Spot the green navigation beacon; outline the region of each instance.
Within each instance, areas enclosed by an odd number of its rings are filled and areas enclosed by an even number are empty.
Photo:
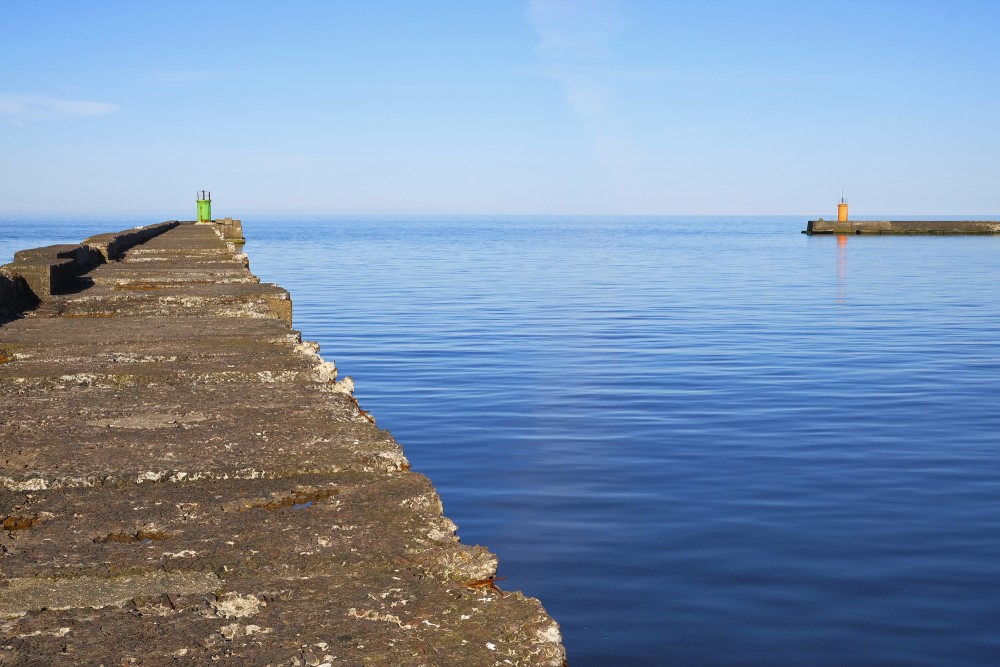
[[[211,199],[210,192],[206,191],[200,191],[197,196],[197,222],[210,222],[212,218],[211,215]]]

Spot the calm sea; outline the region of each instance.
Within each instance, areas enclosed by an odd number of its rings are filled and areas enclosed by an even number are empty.
[[[805,237],[805,217],[531,217],[381,218],[252,218],[244,220],[252,271],[292,292],[296,326],[357,383],[356,397],[403,446],[415,469],[430,476],[465,542],[484,544],[499,555],[504,586],[538,597],[561,624],[572,667],[607,665],[984,666],[1000,662],[1000,237]],[[19,248],[67,241],[151,220],[0,224],[0,264]]]

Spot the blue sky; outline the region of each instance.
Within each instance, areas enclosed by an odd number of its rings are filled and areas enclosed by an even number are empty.
[[[191,217],[195,190],[211,189],[217,215],[329,214],[832,214],[842,187],[852,202],[852,213],[1000,214],[1000,3],[989,1],[750,2],[717,0],[378,0],[274,2],[233,2],[9,2],[3,7],[0,41],[0,213],[133,214]]]

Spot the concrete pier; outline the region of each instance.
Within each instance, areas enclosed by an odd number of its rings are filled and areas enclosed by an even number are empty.
[[[412,471],[398,444],[357,404],[350,378],[338,379],[336,369],[292,328],[290,294],[276,285],[262,284],[248,269],[239,220],[202,224],[171,222],[86,240],[77,246],[54,246],[21,253],[0,274],[0,665],[411,665],[563,665],[566,659],[557,625],[536,599],[501,590],[495,581],[497,559],[486,548],[461,545],[429,480]]]
[[[983,235],[1000,234],[1000,221],[982,220],[952,221],[920,221],[860,220],[840,221],[820,219],[807,222],[807,228],[802,233],[811,235]]]

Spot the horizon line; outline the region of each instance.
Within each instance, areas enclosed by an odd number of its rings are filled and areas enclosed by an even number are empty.
[[[418,217],[422,218],[493,217],[529,218],[550,217],[730,217],[735,216],[758,217],[802,217],[823,218],[825,214],[797,213],[769,213],[747,212],[711,213],[674,212],[666,213],[609,213],[605,212],[585,213],[512,213],[481,212],[441,213],[407,212],[300,212],[292,213],[271,211],[241,213],[240,216],[293,218],[298,217]],[[68,212],[62,211],[40,212],[35,210],[30,212],[0,212],[0,220],[23,219],[37,219],[59,217],[90,218],[155,218],[159,220],[181,220],[194,219],[193,211],[176,218],[148,212],[102,212],[98,211]],[[979,213],[907,212],[862,214],[851,216],[852,220],[899,218],[901,216],[927,217],[932,216],[954,217],[959,216],[1000,217],[1000,213],[987,214]],[[213,219],[226,217],[241,218],[228,213]]]

